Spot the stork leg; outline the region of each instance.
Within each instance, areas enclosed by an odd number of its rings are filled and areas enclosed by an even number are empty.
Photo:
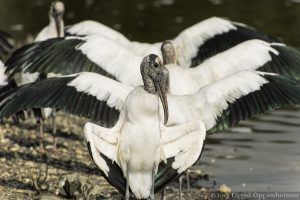
[[[40,109],[33,109],[33,113],[37,121],[37,122],[39,129],[39,142],[40,144],[38,150],[39,151],[43,154],[45,153],[45,151],[43,143],[43,136],[44,130],[43,117]]]
[[[183,177],[181,175],[179,178],[179,200],[181,200],[182,192],[182,181]]]
[[[152,183],[150,195],[150,200],[155,200],[154,188],[155,186],[155,171],[156,167],[153,167],[152,172]]]
[[[56,111],[57,110],[53,109],[51,115],[52,121],[52,125],[53,141],[53,149],[56,150],[57,148],[57,140],[56,136],[57,130],[55,118],[56,116]]]
[[[161,193],[161,200],[162,200],[166,199],[164,197],[165,190],[163,189]]]
[[[189,172],[190,172],[189,169],[186,171],[186,181],[187,187],[187,191],[189,191],[191,187],[190,183]]]
[[[181,200],[182,192],[182,184],[183,176],[180,176],[179,179],[179,199]],[[189,170],[187,170],[185,174],[186,178],[187,189],[189,192],[190,188],[190,184],[189,175]]]
[[[130,198],[129,182],[129,169],[128,171],[129,167],[129,164],[127,164],[126,180],[126,187],[125,200],[129,200]]]
[[[39,118],[37,123],[39,124],[39,144],[40,142],[39,151],[43,153],[45,152],[45,151],[43,143],[43,134],[44,130],[42,129],[44,129],[43,122],[41,118]]]

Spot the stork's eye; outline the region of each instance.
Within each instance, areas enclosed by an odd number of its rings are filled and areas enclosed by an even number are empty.
[[[158,68],[159,66],[159,64],[155,62],[154,65],[155,68]]]

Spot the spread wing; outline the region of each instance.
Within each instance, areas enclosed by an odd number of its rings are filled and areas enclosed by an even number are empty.
[[[208,58],[213,56],[218,53],[222,52],[244,41],[252,39],[260,39],[269,42],[279,42],[279,40],[272,37],[253,28],[240,23],[233,22],[228,20],[216,17],[213,17],[202,21],[184,30],[173,40],[177,49],[178,61],[180,66],[189,67],[194,67],[201,63]],[[85,21],[66,28],[66,33],[70,35],[80,36],[93,35],[100,35],[106,37],[123,45],[138,55],[145,56],[150,53],[155,53],[160,55],[160,47],[161,43],[157,43],[153,44],[129,41],[124,35],[100,23],[93,21]]]
[[[100,35],[117,42],[123,45],[126,45],[131,42],[122,34],[115,30],[101,23],[94,21],[90,20],[86,20],[79,23],[65,27],[65,35],[68,36],[83,36]]]
[[[300,79],[300,53],[297,49],[278,43],[269,43],[259,40],[250,40],[239,44],[232,48],[209,58],[195,68],[184,68],[172,65],[168,65],[170,76],[170,90],[171,94],[181,95],[192,94],[198,91],[199,89],[216,81],[231,75],[240,71],[248,70],[252,70],[276,73],[286,77],[298,80]]]
[[[163,188],[173,179],[177,177],[189,167],[193,165],[199,158],[202,151],[206,133],[204,124],[200,121],[194,121],[189,123],[172,127],[162,127],[161,136],[161,157],[162,161],[161,161],[157,175],[155,179],[155,192],[159,191]],[[94,162],[104,173],[105,178],[122,194],[125,195],[126,181],[116,159],[116,154],[118,146],[118,139],[121,133],[120,131],[122,126],[122,114],[117,124],[112,129],[103,128],[95,124],[89,123],[86,124],[84,129],[85,137],[90,154]]]
[[[98,74],[85,72],[87,73],[82,73],[73,75],[49,78],[30,84],[25,85],[18,88],[11,92],[0,104],[0,118],[6,117],[12,115],[12,114],[25,109],[38,108],[44,108],[48,107],[55,108],[74,114],[88,118],[106,127],[112,127],[117,121],[119,116],[119,112],[122,107],[125,100],[132,88]]]
[[[118,125],[122,125],[122,115],[120,115],[119,123],[114,128],[110,129],[103,128],[95,124],[91,123],[86,123],[84,128],[84,132],[85,138],[90,155],[95,164],[104,174],[104,176],[109,183],[119,190],[121,194],[125,195],[126,181],[124,177],[123,173],[116,160],[115,161],[116,155],[118,142],[118,138],[120,133],[120,128],[122,128]]]
[[[208,58],[213,56],[230,48],[242,42],[252,39],[258,39],[263,40],[269,42],[279,42],[279,40],[272,37],[253,28],[240,23],[233,22],[228,20],[216,17],[212,17],[196,24],[186,29],[179,34],[174,40],[175,45],[177,49],[179,57],[179,65],[189,67],[194,67],[201,63]]]
[[[172,96],[168,99],[169,105],[169,124],[178,124],[197,119],[201,120],[205,123],[206,129],[211,133],[221,131],[229,127],[236,125],[240,120],[244,120],[253,116],[267,112],[280,107],[298,104],[300,103],[300,86],[298,82],[276,74],[253,71],[241,71],[225,78],[219,80],[202,88],[196,93],[194,95],[180,96]],[[177,114],[181,112],[181,116]]]
[[[283,75],[287,77],[299,80],[300,78],[300,52],[296,49],[292,47],[279,43],[270,43],[260,40],[250,40],[239,44],[232,48],[216,55],[206,60],[195,68],[195,71],[198,67],[200,73],[196,78],[201,79],[203,83],[206,81],[210,82],[210,76],[212,81],[222,78],[242,70],[253,70],[276,73]],[[190,74],[195,74],[194,70],[191,70]]]
[[[21,71],[31,73],[38,72],[43,73],[70,74],[87,71],[88,72],[95,72],[120,81],[120,82],[132,85],[138,85],[142,83],[139,67],[143,58],[134,54],[124,47],[116,43],[111,40],[101,36],[93,35],[94,36],[80,37],[76,37],[56,38],[48,40],[27,45],[16,51],[13,54],[6,63],[8,74],[14,74]]]
[[[171,159],[169,158],[174,158],[174,162],[172,164],[172,168],[177,170],[177,174],[181,174],[183,172],[189,167],[193,165],[198,159],[202,151],[203,146],[206,134],[205,126],[203,122],[199,121],[193,121],[188,123],[176,126],[167,127],[163,127],[161,132],[162,148],[163,149],[162,156],[162,160]]]

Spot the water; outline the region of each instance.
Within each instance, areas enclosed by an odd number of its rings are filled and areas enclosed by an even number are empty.
[[[119,0],[89,0],[83,1],[65,0],[66,8],[65,23],[70,24],[89,19],[96,20],[116,29],[133,40],[149,42],[154,42],[174,37],[183,29],[206,18],[213,16],[221,16],[253,26],[274,36],[279,37],[285,42],[294,46],[300,46],[300,1],[296,0],[198,0],[133,0],[129,1]],[[241,123],[239,127],[231,131],[215,135],[209,137],[206,147],[200,162],[201,168],[214,176],[211,180],[215,180],[219,184],[225,183],[235,191],[300,191],[300,150],[299,146],[300,140],[299,134],[300,130],[300,110],[281,110],[274,113],[263,116],[254,120]],[[16,40],[21,41],[33,36],[44,26],[49,22],[47,14],[50,0],[0,0],[0,28],[12,34]]]
[[[300,165],[299,133],[300,127],[299,120],[300,114],[299,110],[295,111],[280,110],[274,113],[262,116],[254,120],[241,123],[237,129],[210,137],[209,142],[204,153],[201,161],[206,163],[204,170],[214,174],[215,180],[219,183],[225,183],[229,185],[236,191],[287,191],[292,192],[299,191],[300,185]]]

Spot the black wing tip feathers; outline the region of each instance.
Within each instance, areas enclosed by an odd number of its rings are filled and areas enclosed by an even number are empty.
[[[238,25],[239,24],[233,24],[235,25],[237,29],[229,30],[228,32],[224,33],[218,34],[204,42],[204,44],[199,47],[198,50],[197,54],[193,59],[192,57],[192,62],[191,67],[194,67],[200,64],[205,60],[209,58],[234,46],[242,42],[253,39],[259,39],[268,42],[280,42],[280,40],[265,33],[259,31],[251,27]]]
[[[2,58],[6,56],[10,53],[14,46],[12,42],[12,36],[6,32],[5,32],[1,30],[0,31],[0,58]]]
[[[218,132],[234,126],[240,121],[281,107],[295,105],[300,103],[300,82],[296,80],[290,79],[284,76],[279,75],[267,74],[261,74],[268,82],[260,87],[260,89],[243,96],[240,98],[235,100],[235,102],[229,104],[228,108],[225,110],[223,112],[217,119],[216,125],[212,129],[208,130],[209,135],[210,134]]]
[[[113,127],[118,119],[119,111],[114,108],[109,107],[104,101],[99,101],[96,96],[91,95],[83,91],[79,91],[74,87],[68,85],[72,80],[79,76],[78,74],[71,75],[73,76],[55,77],[42,80],[15,88],[0,104],[0,118],[7,117],[17,112],[25,109],[40,108],[44,108],[48,107],[62,110],[71,114],[87,118],[98,123],[100,125],[107,127]]]

